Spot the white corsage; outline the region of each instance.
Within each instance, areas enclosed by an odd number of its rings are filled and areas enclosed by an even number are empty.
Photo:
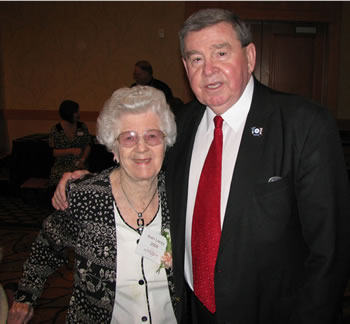
[[[162,268],[169,269],[173,268],[172,267],[172,253],[171,238],[170,233],[168,229],[166,229],[162,232],[162,236],[164,236],[165,237],[167,242],[166,247],[164,254],[161,258],[161,262],[159,268],[157,269],[157,273],[159,273]]]

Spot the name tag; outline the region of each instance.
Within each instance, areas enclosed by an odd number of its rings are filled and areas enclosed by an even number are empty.
[[[143,230],[141,237],[135,251],[138,254],[160,265],[162,255],[164,255],[167,243],[166,238],[156,232],[145,227]]]

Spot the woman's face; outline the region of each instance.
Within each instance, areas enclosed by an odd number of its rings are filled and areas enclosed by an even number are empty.
[[[80,119],[80,113],[78,110],[77,112],[73,114],[73,122],[78,122]]]
[[[157,176],[161,168],[164,159],[165,149],[164,139],[162,136],[160,141],[154,141],[152,136],[148,145],[145,141],[143,136],[147,131],[150,136],[157,135],[158,131],[160,131],[160,121],[158,116],[149,110],[148,112],[133,114],[123,114],[119,120],[120,130],[120,134],[127,132],[132,131],[138,135],[138,142],[130,147],[125,146],[125,142],[129,139],[124,135],[124,142],[120,136],[116,143],[116,150],[114,150],[114,157],[120,162],[121,172],[126,175],[133,181],[152,180]],[[158,142],[160,143],[155,145],[150,145]]]

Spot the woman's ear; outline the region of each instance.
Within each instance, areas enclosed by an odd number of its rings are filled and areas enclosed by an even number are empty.
[[[117,152],[113,151],[112,150],[113,156],[113,161],[117,163],[115,164],[119,164],[119,157]]]

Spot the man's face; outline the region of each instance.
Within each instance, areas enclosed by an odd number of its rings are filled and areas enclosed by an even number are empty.
[[[250,44],[243,49],[231,24],[224,22],[217,24],[203,29],[199,31],[191,32],[186,36],[184,41],[186,58],[183,61],[191,87],[197,98],[201,103],[208,106],[217,114],[222,114],[234,104],[238,101],[246,86],[255,67],[255,48],[254,44]]]
[[[150,82],[151,78],[150,74],[146,71],[141,69],[139,66],[135,66],[134,73],[133,72],[133,77],[135,81],[138,85],[146,85]]]

